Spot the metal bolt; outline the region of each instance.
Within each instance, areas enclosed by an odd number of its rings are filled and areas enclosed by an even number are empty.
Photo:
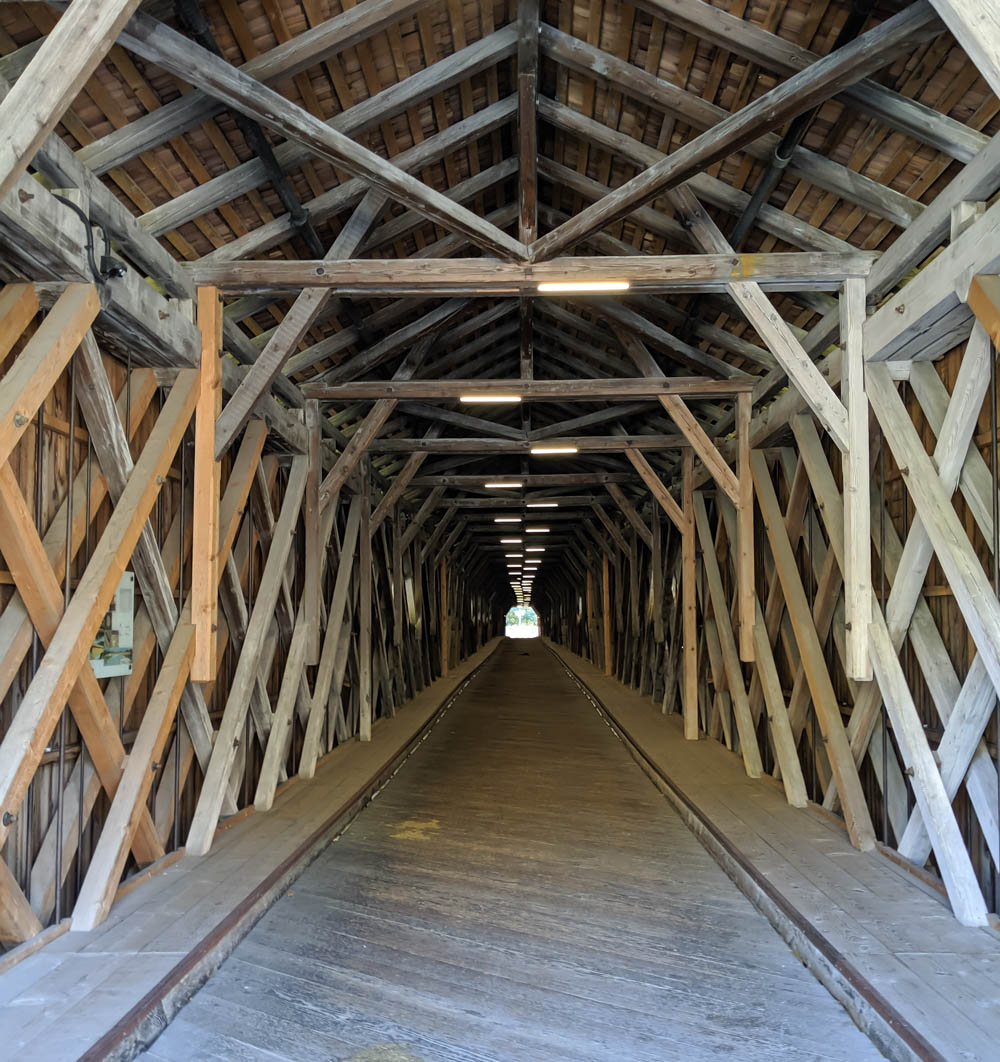
[[[16,412],[14,416],[14,423],[16,427],[23,427],[27,423],[27,419],[21,412]]]
[[[8,811],[4,811],[2,821],[3,825],[8,827],[12,824],[17,821],[17,815],[12,814]]]

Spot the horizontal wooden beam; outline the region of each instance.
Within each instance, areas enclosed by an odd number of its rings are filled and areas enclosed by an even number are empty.
[[[188,266],[195,284],[215,286],[229,293],[268,293],[312,287],[334,288],[339,295],[389,296],[420,295],[536,295],[540,283],[627,282],[631,290],[649,292],[694,291],[723,291],[732,281],[753,279],[769,290],[836,290],[846,277],[866,277],[877,257],[870,252],[846,252],[782,252],[755,254],[722,254],[610,257],[566,257],[547,262],[507,262],[489,258],[420,260],[360,260],[337,262],[322,260],[285,260],[199,261]]]
[[[609,484],[630,483],[638,479],[637,475],[630,473],[576,473],[515,475],[510,473],[487,475],[481,474],[431,475],[413,478],[411,485],[415,487],[448,487],[485,489],[484,484],[490,482],[509,482],[521,484],[525,487],[595,486]],[[503,492],[498,490],[496,495],[503,498]]]
[[[580,451],[624,452],[629,449],[650,449],[665,450],[685,447],[687,443],[682,435],[623,435],[619,436],[579,436],[538,441],[478,437],[454,438],[411,438],[395,437],[376,440],[368,447],[371,453],[412,453],[416,452],[435,453],[530,453],[535,448],[574,448]]]
[[[494,499],[482,497],[441,498],[436,501],[437,508],[489,509],[521,508],[534,502],[556,502],[559,512],[574,508],[588,508],[602,500],[602,495],[554,495],[548,496],[540,495],[523,497],[498,496]],[[540,510],[536,511],[544,515],[547,511],[551,516],[552,510]]]
[[[713,380],[697,377],[656,377],[624,379],[528,380],[465,380],[357,381],[331,386],[305,384],[302,389],[305,397],[339,401],[374,400],[386,398],[407,399],[457,399],[466,395],[508,395],[530,400],[557,399],[561,401],[628,398],[672,394],[706,398],[721,398],[752,390],[754,378],[748,377],[729,380]]]

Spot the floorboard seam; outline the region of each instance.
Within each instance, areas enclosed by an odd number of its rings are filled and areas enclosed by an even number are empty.
[[[767,919],[809,970],[826,987],[878,1049],[895,1062],[949,1062],[866,978],[835,946],[782,895],[724,835],[698,807],[643,750],[607,705],[555,648],[545,643],[548,650],[578,685],[639,764],[726,873]]]

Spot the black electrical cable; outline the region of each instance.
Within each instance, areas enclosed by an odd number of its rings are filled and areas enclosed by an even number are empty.
[[[55,193],[54,198],[72,209],[83,221],[86,235],[86,248],[88,261],[96,283],[103,284],[106,279],[98,266],[95,256],[95,248],[91,221],[87,214],[73,201]],[[106,248],[109,246],[106,231],[105,234]]]
[[[54,198],[72,209],[83,220],[86,236],[86,249],[89,264],[96,283],[103,284],[110,278],[117,278],[125,275],[126,265],[111,255],[111,242],[107,229],[103,226],[99,226],[102,233],[104,246],[100,265],[98,265],[95,255],[95,246],[93,236],[93,223],[86,213],[73,201],[58,194],[54,194]]]

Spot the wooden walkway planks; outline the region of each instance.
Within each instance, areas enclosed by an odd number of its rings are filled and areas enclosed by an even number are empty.
[[[552,646],[558,656],[602,699],[642,753],[659,767],[716,830],[799,913],[818,930],[843,961],[849,962],[926,1042],[932,1058],[993,1062],[1000,1036],[1000,937],[994,930],[963,927],[955,921],[944,896],[887,857],[854,849],[839,821],[813,807],[798,810],[787,805],[779,785],[769,779],[747,779],[739,760],[714,741],[684,742],[678,716],[662,716],[646,699],[559,646]],[[898,1057],[913,1058],[898,1041],[895,1047]]]
[[[456,667],[447,679],[434,681],[391,719],[376,722],[371,743],[346,742],[321,761],[313,781],[291,785],[279,793],[269,814],[251,814],[222,831],[208,857],[182,859],[126,894],[112,909],[109,918],[94,931],[66,933],[0,976],[0,1058],[37,1059],[46,1062],[73,1062],[85,1052],[167,975],[262,881],[407,743],[498,643],[494,640]],[[187,996],[182,985],[168,998],[164,1009],[172,1015]],[[239,932],[222,943],[222,956],[232,947]],[[162,1023],[162,1015],[153,1014],[151,1024]],[[127,1052],[100,1057],[132,1057]]]
[[[446,1060],[652,1060],[876,1059],[878,1053],[702,848],[540,642],[506,642],[389,785],[258,924],[156,1042],[147,1056],[153,1062],[199,1058]]]

